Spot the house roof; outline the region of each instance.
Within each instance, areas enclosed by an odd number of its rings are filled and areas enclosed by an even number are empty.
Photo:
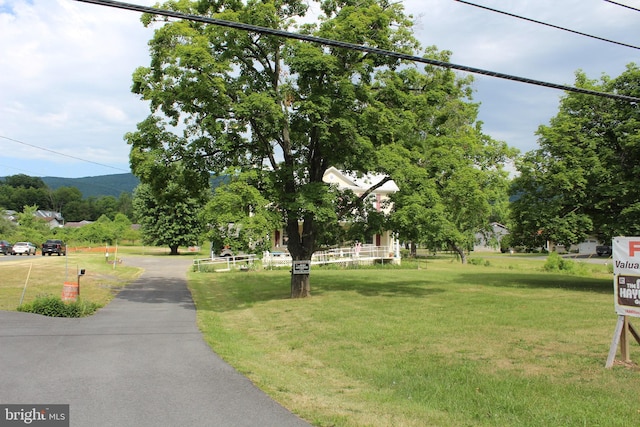
[[[358,176],[354,173],[350,173],[338,170],[338,169],[332,166],[326,170],[323,176],[323,181],[329,183],[337,184],[341,188],[345,188],[350,189],[355,192],[363,192],[387,178],[386,175],[370,173]],[[398,191],[399,189],[393,180],[389,180],[372,193],[393,193]]]
[[[64,221],[64,219],[61,213],[59,212],[43,210],[38,210],[35,212],[35,216],[50,221],[54,219],[60,222]]]

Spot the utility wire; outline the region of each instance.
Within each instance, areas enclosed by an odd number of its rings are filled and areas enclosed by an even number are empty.
[[[640,98],[626,95],[602,92],[541,81],[452,63],[370,47],[323,38],[289,32],[282,30],[229,21],[155,8],[110,0],[75,0],[81,2],[164,16],[227,27],[299,40],[382,55],[415,62],[424,63],[439,67],[456,70],[535,85],[567,91],[615,99],[635,103],[640,102]]]
[[[41,150],[55,154],[73,159],[82,161],[88,163],[94,164],[100,166],[130,173],[131,171],[120,168],[100,163],[88,160],[59,152],[42,147],[31,144],[8,137],[1,135],[0,134],[0,138],[4,139],[20,144]]]
[[[640,12],[640,9],[627,5],[617,2],[610,0],[603,0],[605,1],[616,5],[630,9],[636,11]]]
[[[480,5],[472,3],[467,1],[461,0],[453,0],[455,1],[472,6],[494,12],[530,22],[558,29],[572,33],[606,42],[611,43],[622,46],[640,50],[640,46],[636,46],[600,37],[581,32],[574,30],[543,22],[502,11],[485,6]]]

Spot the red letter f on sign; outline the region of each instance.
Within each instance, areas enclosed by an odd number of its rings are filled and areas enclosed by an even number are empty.
[[[629,255],[630,257],[634,257],[636,252],[640,252],[640,241],[629,241]]]

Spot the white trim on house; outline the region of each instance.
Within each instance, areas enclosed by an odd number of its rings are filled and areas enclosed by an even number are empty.
[[[369,173],[371,174],[358,175],[341,171],[332,166],[327,169],[323,176],[323,182],[336,185],[340,189],[353,191],[356,195],[360,196],[374,186],[386,179],[384,175]],[[392,207],[388,201],[390,195],[400,190],[393,180],[389,180],[382,185],[371,192],[370,198],[371,202],[376,209],[381,212],[389,213]],[[362,242],[362,243],[381,248],[388,248],[384,250],[387,254],[392,253],[391,257],[397,262],[400,262],[399,242],[390,231],[386,231],[378,235],[370,236],[370,242]],[[272,237],[272,248],[276,253],[286,249],[287,243],[287,237],[283,228],[275,231]]]

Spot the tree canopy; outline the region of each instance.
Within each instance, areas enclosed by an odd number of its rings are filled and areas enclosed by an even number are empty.
[[[558,113],[547,126],[540,126],[537,132],[540,148],[525,154],[516,167],[521,174],[514,181],[512,189],[514,200],[512,207],[513,234],[517,242],[531,247],[542,246],[547,239],[565,245],[575,244],[592,234],[607,242],[615,235],[637,235],[640,231],[640,112],[637,105],[628,102],[568,92],[561,100]],[[615,79],[603,74],[599,80],[589,79],[583,71],[576,72],[576,87],[640,97],[640,69],[634,64],[629,64],[623,73]]]
[[[294,260],[308,260],[317,248],[332,239],[327,230],[336,229],[337,224],[364,204],[367,193],[354,197],[336,197],[336,189],[322,182],[324,172],[331,166],[357,173],[377,172],[395,179],[406,164],[402,159],[407,150],[417,165],[432,153],[411,146],[426,135],[437,138],[431,131],[445,125],[454,128],[457,121],[465,124],[464,130],[449,136],[449,142],[466,133],[467,145],[483,138],[471,125],[474,108],[464,103],[449,103],[450,110],[422,116],[419,108],[468,94],[467,81],[459,83],[453,72],[437,72],[430,66],[419,71],[416,65],[395,58],[184,20],[162,23],[150,42],[151,64],[136,70],[133,76],[133,91],[149,102],[151,114],[127,139],[132,145],[132,163],[141,156],[155,159],[144,167],[147,178],[157,179],[149,170],[162,174],[161,167],[180,161],[193,175],[193,183],[205,183],[211,172],[219,174],[230,168],[255,171],[254,185],[283,219],[288,237],[288,249]],[[305,18],[308,2],[300,0],[228,1],[211,2],[193,1],[166,2],[164,8],[260,26],[288,30],[409,54],[440,56],[435,48],[422,49],[412,33],[412,17],[405,15],[402,3],[385,0],[319,1],[323,14],[316,23],[295,24]],[[309,276],[291,275],[291,297],[303,297],[310,294]],[[459,193],[476,193],[467,185],[460,184]],[[148,25],[156,20],[152,15],[144,15],[143,22]],[[452,188],[448,193],[451,200],[460,200]],[[474,149],[467,155],[478,157],[480,149]],[[440,151],[448,151],[447,143],[443,140]],[[468,176],[467,184],[478,177]],[[437,122],[428,127],[429,119]],[[464,152],[464,142],[458,148]]]
[[[179,183],[170,182],[161,193],[154,192],[148,184],[141,183],[134,192],[134,211],[140,225],[140,229],[144,243],[159,246],[165,246],[169,247],[171,255],[177,255],[180,246],[194,246],[199,242],[201,233],[203,229],[199,216],[203,201],[190,196]]]

